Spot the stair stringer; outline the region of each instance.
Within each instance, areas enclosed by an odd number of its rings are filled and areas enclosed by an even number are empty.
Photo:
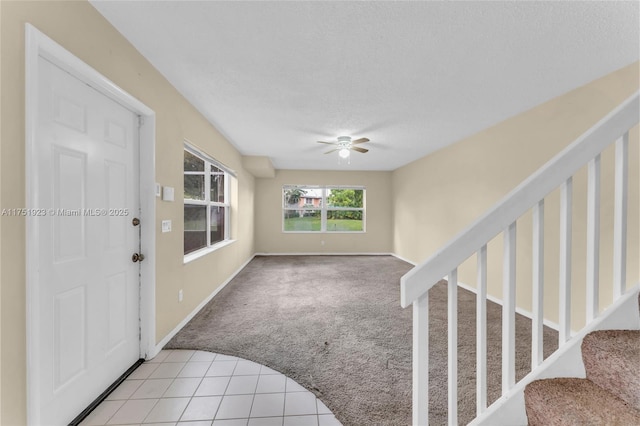
[[[585,378],[586,374],[581,354],[581,344],[585,335],[595,330],[619,329],[640,330],[640,321],[638,297],[640,290],[640,282],[629,290],[594,320],[573,336],[568,342],[555,352],[538,367],[522,379],[506,394],[497,400],[481,415],[475,418],[469,425],[504,426],[527,425],[524,398],[524,389],[526,385],[534,380],[557,377],[570,377]]]

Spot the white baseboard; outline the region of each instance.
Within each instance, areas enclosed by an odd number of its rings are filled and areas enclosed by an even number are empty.
[[[328,252],[297,252],[293,253],[257,253],[253,256],[395,256],[391,253],[381,253],[359,252],[351,252],[347,253],[335,252],[332,253]]]
[[[560,329],[559,324],[546,319],[542,320],[544,325],[557,331]],[[530,319],[533,319],[533,314],[527,310],[517,307],[515,312]],[[458,286],[473,293],[477,294],[476,288],[470,286],[462,282],[458,281]],[[487,299],[497,304],[502,305],[502,300],[495,297],[487,294]],[[572,334],[576,333],[577,331],[572,330]],[[447,280],[447,277],[443,278]]]
[[[398,255],[394,253],[390,253],[390,255],[400,260],[410,264],[414,266],[414,267],[418,264],[414,262],[413,262]]]
[[[255,256],[301,256],[305,255],[312,256],[320,255],[333,256],[337,255],[346,256],[355,255],[362,256],[392,256],[413,266],[418,264],[405,258],[395,253],[387,252],[389,253],[381,252],[372,253],[370,252],[359,252],[355,253],[351,252],[347,253],[343,253],[335,252],[337,253],[317,252],[308,252],[304,253],[256,253]]]
[[[219,286],[204,300],[188,315],[170,332],[156,345],[153,353],[149,355],[148,359],[153,359],[172,338],[209,302],[241,271],[253,260],[256,255],[255,253],[233,273]]]

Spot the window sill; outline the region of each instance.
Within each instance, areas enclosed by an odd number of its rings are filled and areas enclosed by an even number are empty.
[[[186,264],[191,262],[210,253],[214,252],[220,249],[229,245],[233,244],[236,240],[230,239],[218,243],[210,247],[200,249],[196,251],[190,253],[186,255],[184,255],[183,264]]]

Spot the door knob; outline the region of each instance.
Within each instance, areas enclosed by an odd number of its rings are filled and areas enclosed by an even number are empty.
[[[139,253],[134,253],[132,256],[132,262],[139,262],[143,261],[145,257],[143,254]]]

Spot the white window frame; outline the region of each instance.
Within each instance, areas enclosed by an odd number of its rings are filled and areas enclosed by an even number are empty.
[[[230,237],[231,206],[230,201],[231,196],[230,191],[230,180],[233,175],[229,169],[208,155],[186,142],[184,144],[184,151],[189,153],[204,161],[204,172],[187,172],[183,170],[183,176],[188,175],[200,175],[204,174],[204,200],[196,200],[183,198],[183,219],[184,217],[184,206],[189,205],[206,206],[206,234],[207,242],[206,246],[188,253],[184,254],[184,263],[187,263],[225,246],[233,242]],[[211,239],[211,207],[223,207],[225,212],[224,229],[224,239],[212,244]],[[214,174],[210,171],[212,166],[224,172],[224,202],[214,201],[210,200],[211,194],[211,176]],[[183,192],[184,190],[184,181],[183,183]]]
[[[281,194],[282,200],[281,227],[282,233],[290,233],[294,234],[307,233],[316,234],[320,233],[335,234],[345,234],[343,233],[357,234],[366,233],[366,187],[355,185],[299,185],[287,184],[282,186]],[[321,229],[318,231],[293,231],[285,230],[285,211],[316,211],[320,210],[321,214]],[[327,211],[362,211],[362,225],[363,229],[360,231],[327,231]],[[306,207],[303,206],[289,207],[286,203],[284,194],[286,189],[302,188],[317,189],[321,192],[320,206]],[[347,207],[328,207],[328,190],[332,189],[351,189],[363,191],[363,208]],[[310,198],[303,195],[301,198],[307,199]]]

